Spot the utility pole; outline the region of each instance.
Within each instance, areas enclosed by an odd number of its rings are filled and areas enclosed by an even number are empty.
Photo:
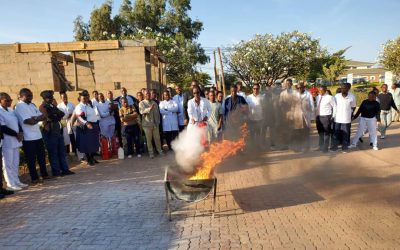
[[[221,91],[221,87],[219,81],[217,70],[216,61],[216,51],[213,51],[214,59],[214,67],[215,83],[218,91]]]
[[[224,73],[222,60],[220,48],[218,46],[218,52],[221,69],[221,73],[222,83],[223,95],[225,99],[226,94],[226,90],[224,77]]]

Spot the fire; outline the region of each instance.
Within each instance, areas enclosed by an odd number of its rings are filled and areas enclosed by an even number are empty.
[[[188,179],[192,180],[207,179],[211,178],[215,168],[225,159],[236,154],[238,151],[243,149],[245,145],[245,140],[247,136],[248,132],[246,123],[240,127],[241,133],[241,138],[235,141],[229,140],[224,140],[211,144],[208,151],[202,153],[200,157],[202,164],[198,167],[196,172],[193,176]]]

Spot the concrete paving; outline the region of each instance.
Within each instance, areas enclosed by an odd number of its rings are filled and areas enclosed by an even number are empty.
[[[167,217],[163,179],[165,166],[173,162],[173,153],[151,160],[147,157],[104,162],[94,167],[75,167],[76,175],[46,182],[42,185],[32,187],[0,201],[0,249],[190,249],[392,249],[400,248],[400,167],[399,160],[400,124],[396,123],[390,128],[388,138],[379,141],[381,151],[370,150],[366,136],[361,148],[345,154],[339,152],[324,154],[319,152],[297,153],[290,151],[274,151],[249,154],[243,153],[226,161],[218,169],[217,204],[215,218],[211,217],[212,199],[207,199],[195,204],[189,204],[172,200],[173,212],[171,223]]]

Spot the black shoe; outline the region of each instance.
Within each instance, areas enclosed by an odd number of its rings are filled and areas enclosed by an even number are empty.
[[[61,173],[61,176],[70,175],[72,175],[76,173],[68,170],[69,171]]]
[[[94,157],[93,159],[93,163],[96,164],[97,164],[101,162],[97,161]]]
[[[363,143],[363,140],[360,136],[359,141],[359,142]]]
[[[0,188],[0,194],[5,196],[8,195],[14,194],[14,191],[7,190],[2,188]]]
[[[0,199],[6,198],[5,197],[5,195],[1,194],[0,195]]]
[[[43,178],[42,176],[43,180],[52,180],[56,178],[56,176],[43,176]]]
[[[372,147],[373,145],[372,141],[369,145]]]

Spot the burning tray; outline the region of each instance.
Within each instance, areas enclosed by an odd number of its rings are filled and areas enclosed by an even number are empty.
[[[214,191],[213,196],[213,202],[212,215],[214,218],[215,204],[216,198],[217,178],[214,177],[209,179],[189,180],[189,176],[183,174],[178,172],[171,171],[171,168],[166,168],[164,181],[166,194],[167,208],[170,221],[171,219],[170,198],[171,200],[174,198],[178,200],[184,201],[189,203],[198,202],[205,199],[209,196],[212,191]]]

